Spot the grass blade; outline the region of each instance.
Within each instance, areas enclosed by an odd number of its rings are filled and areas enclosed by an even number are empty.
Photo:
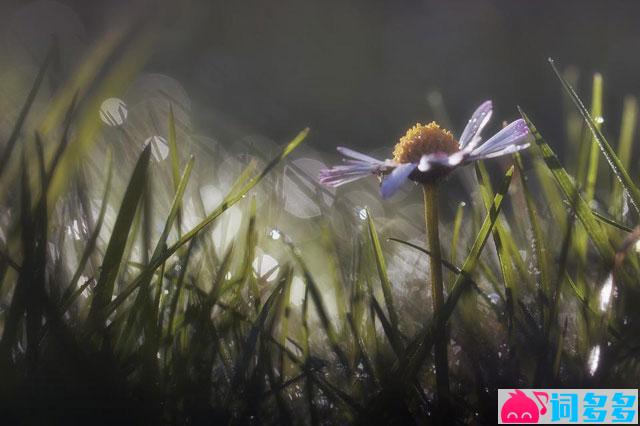
[[[219,206],[197,225],[184,235],[175,243],[168,248],[154,261],[124,288],[116,298],[109,305],[105,310],[104,315],[109,315],[118,306],[145,280],[147,275],[153,275],[154,271],[180,248],[190,241],[202,230],[216,219],[229,208],[239,201],[267,175],[276,165],[290,154],[307,136],[309,129],[305,129],[296,136],[263,170],[259,175],[249,180],[246,184],[242,185],[237,182],[232,186],[234,187]],[[239,180],[244,180],[245,174],[243,173]],[[252,170],[252,166],[249,166],[248,170]]]
[[[638,117],[638,104],[637,99],[633,96],[627,96],[624,100],[619,142],[617,154],[624,168],[628,169],[631,161],[632,145],[636,129]],[[610,199],[611,213],[617,218],[622,212],[622,203],[620,202],[622,198],[621,187],[614,180]]]
[[[640,191],[634,183],[627,172],[622,163],[599,129],[597,124],[586,109],[584,105],[574,90],[562,76],[558,71],[552,59],[549,59],[552,68],[564,88],[570,96],[588,126],[612,170],[629,196],[630,200],[636,210],[640,215]]]
[[[99,314],[111,301],[115,282],[133,221],[144,189],[146,185],[147,170],[150,158],[151,146],[149,143],[140,156],[128,185],[117,217],[114,225],[113,232],[106,250],[90,310],[90,318],[97,319]]]
[[[386,265],[379,239],[370,213],[367,209],[367,220],[369,235],[370,236],[375,257],[376,265],[383,293],[389,316],[390,323],[395,331],[397,332],[398,328],[398,317],[394,305],[391,284],[389,281]]]
[[[595,218],[590,208],[578,191],[573,180],[560,163],[554,152],[522,109],[519,109],[520,113],[525,120],[531,132],[535,138],[535,143],[539,148],[543,158],[565,198],[572,204],[580,221],[589,235],[597,250],[601,257],[607,262],[612,262],[614,253],[612,248],[608,241],[606,235]]]
[[[52,46],[46,55],[40,67],[33,84],[18,117],[16,122],[0,156],[0,177],[3,174],[20,135],[22,128],[41,85],[54,52],[54,47]]]

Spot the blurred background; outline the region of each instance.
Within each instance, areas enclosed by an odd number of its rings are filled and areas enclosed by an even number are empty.
[[[365,0],[349,1],[313,1],[309,0],[181,1],[174,4],[124,0],[17,1],[1,0],[0,22],[5,38],[0,59],[23,54],[18,47],[27,49],[27,62],[46,50],[46,33],[59,35],[65,55],[61,73],[82,55],[91,42],[113,30],[123,18],[135,14],[160,22],[157,42],[144,70],[168,76],[180,83],[193,108],[190,116],[196,128],[207,134],[216,133],[211,115],[222,115],[270,139],[281,141],[307,125],[313,129],[311,143],[320,150],[330,151],[339,143],[370,150],[391,145],[413,123],[439,119],[459,132],[475,106],[488,97],[496,102],[495,124],[517,117],[516,105],[522,105],[542,127],[549,140],[558,147],[562,137],[561,89],[546,60],[552,56],[563,69],[574,65],[580,73],[579,85],[587,95],[593,71],[603,72],[605,84],[605,116],[617,117],[605,132],[617,134],[623,95],[637,94],[640,88],[640,63],[636,51],[640,44],[639,1],[587,1],[394,1]]]

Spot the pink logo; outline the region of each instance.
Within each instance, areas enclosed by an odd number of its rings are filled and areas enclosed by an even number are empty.
[[[503,405],[501,411],[501,419],[503,423],[538,423],[540,415],[544,415],[547,411],[546,406],[550,396],[545,392],[532,392],[541,407],[540,411],[536,402],[527,396],[520,390],[516,389],[515,392],[509,392],[510,397]],[[544,397],[545,401],[543,403],[540,397]]]

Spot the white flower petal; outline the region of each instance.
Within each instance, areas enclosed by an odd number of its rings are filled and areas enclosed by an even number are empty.
[[[524,120],[520,119],[511,123],[480,146],[473,150],[470,154],[469,159],[471,160],[481,158],[490,158],[488,156],[502,151],[512,145],[520,145],[528,143],[529,130]]]
[[[470,150],[478,144],[481,139],[479,135],[490,119],[492,114],[492,102],[489,100],[483,103],[476,109],[462,133],[459,140],[460,149],[468,148]]]

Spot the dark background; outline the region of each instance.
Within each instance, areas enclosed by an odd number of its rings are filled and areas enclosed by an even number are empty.
[[[281,141],[307,125],[314,129],[312,141],[319,149],[330,150],[337,142],[368,149],[389,145],[413,123],[434,119],[426,95],[435,89],[441,93],[455,130],[459,132],[474,107],[486,98],[494,99],[497,122],[517,117],[516,104],[525,107],[554,145],[561,143],[563,106],[561,88],[546,60],[553,56],[562,69],[571,64],[580,70],[580,88],[587,103],[592,72],[603,72],[605,84],[605,132],[617,136],[622,98],[625,94],[637,94],[640,87],[640,1],[554,1],[532,0],[491,1],[341,1],[282,0],[204,1],[171,2],[171,11],[158,18],[151,2],[142,3],[151,19],[161,19],[165,30],[146,69],[172,76],[184,85],[196,105],[202,106],[194,121],[206,130],[208,108],[222,111],[264,135]],[[60,1],[70,6],[83,21],[88,37],[99,37],[121,16],[132,12],[134,1]]]

